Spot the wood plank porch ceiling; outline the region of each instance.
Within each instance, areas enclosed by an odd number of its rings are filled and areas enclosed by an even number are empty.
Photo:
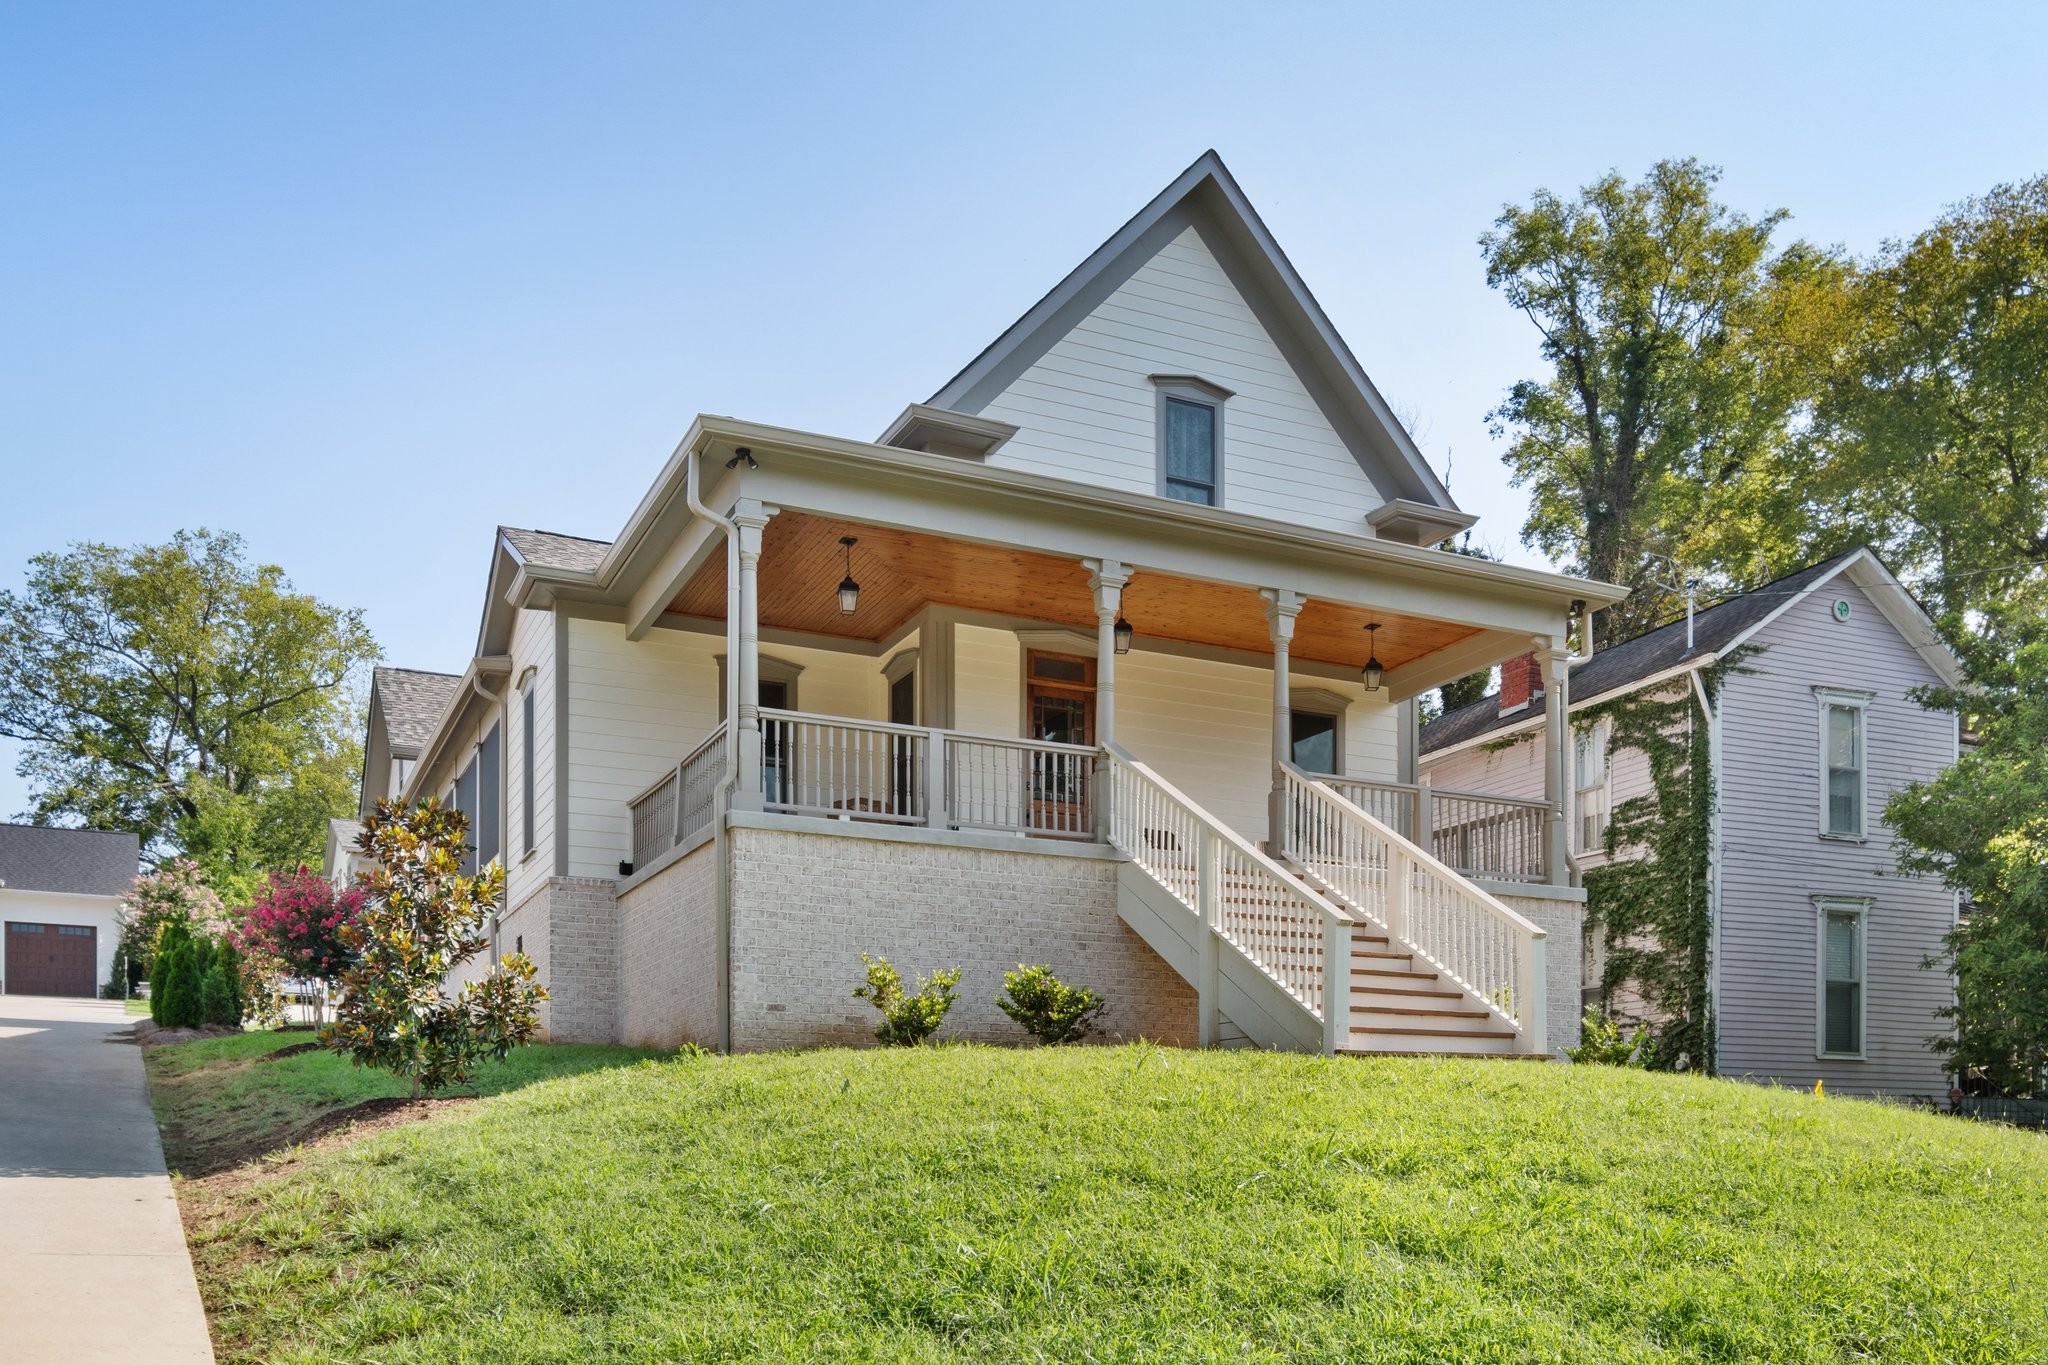
[[[999,547],[785,511],[769,521],[763,532],[759,613],[762,626],[873,642],[886,638],[928,603],[999,614],[1093,631],[1096,625],[1086,568],[1077,561],[1021,549]],[[1138,570],[1124,593],[1124,613],[1143,643],[1147,637],[1270,654],[1265,605],[1255,587],[1222,584]],[[1365,624],[1378,620],[1377,657],[1390,670],[1476,635],[1471,627],[1311,599],[1298,617],[1292,655],[1297,658],[1357,666],[1369,655]],[[726,605],[725,557],[715,554],[670,603],[671,613],[722,620]],[[840,536],[856,535],[852,574],[861,586],[859,609],[851,618],[839,613],[835,589],[846,571]]]

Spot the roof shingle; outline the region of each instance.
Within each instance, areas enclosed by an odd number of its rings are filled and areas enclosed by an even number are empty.
[[[127,891],[138,874],[139,840],[133,832],[85,830],[0,823],[0,883],[9,889],[92,895],[117,896]]]
[[[1756,589],[1694,613],[1692,647],[1688,649],[1684,618],[1602,651],[1570,671],[1569,688],[1573,699],[1586,699],[1609,694],[1693,660],[1712,655],[1731,644],[1793,597],[1805,592],[1862,550],[1841,553]],[[1438,718],[1420,732],[1419,752],[1429,754],[1498,730],[1524,725],[1545,713],[1546,699],[1538,696],[1525,708],[1505,717],[1500,715],[1498,692]]]
[[[373,675],[373,691],[384,718],[387,743],[398,756],[416,755],[432,734],[460,682],[459,675],[378,666]]]
[[[501,526],[500,533],[524,561],[545,567],[584,572],[594,571],[602,562],[611,542],[544,531]]]

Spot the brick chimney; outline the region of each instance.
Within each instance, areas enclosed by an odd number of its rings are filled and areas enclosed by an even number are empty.
[[[1499,710],[1503,715],[1524,709],[1534,696],[1542,695],[1542,668],[1534,651],[1504,662],[1501,666],[1501,685],[1499,693]]]

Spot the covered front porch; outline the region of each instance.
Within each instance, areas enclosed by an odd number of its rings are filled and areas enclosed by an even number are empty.
[[[698,740],[627,801],[636,868],[710,824],[721,790],[732,808],[862,823],[1088,842],[1102,836],[1096,772],[1104,746],[1116,743],[1154,767],[1236,832],[1263,845],[1275,830],[1286,766],[1346,780],[1354,799],[1464,872],[1522,882],[1564,880],[1554,804],[1432,792],[1413,779],[1413,697],[1455,676],[1540,644],[1562,661],[1566,611],[1554,588],[1532,601],[1510,569],[1505,591],[1465,558],[1390,544],[1377,562],[1359,563],[1356,542],[1243,525],[1252,519],[1150,500],[1088,530],[1098,555],[1057,548],[1086,517],[1014,490],[963,506],[956,487],[915,489],[850,479],[847,463],[735,445],[730,472],[703,502],[730,512],[685,526],[628,616],[625,640],[692,660],[671,676],[717,708]]]

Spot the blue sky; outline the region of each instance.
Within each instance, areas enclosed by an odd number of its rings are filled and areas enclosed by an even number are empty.
[[[2048,109],[2029,64],[2048,47],[2048,10],[2038,6],[1565,6],[528,4],[60,5],[10,0],[0,13],[0,582],[16,586],[30,554],[75,540],[159,541],[181,527],[230,527],[324,600],[363,608],[391,663],[458,670],[472,645],[492,528],[499,522],[610,537],[700,410],[863,438],[940,384],[1204,148],[1219,149],[1383,392],[1419,418],[1424,445],[1494,548],[1531,563],[1484,416],[1514,379],[1537,372],[1533,332],[1485,286],[1475,240],[1505,202],[1685,154],[1723,166],[1725,200],[1746,210],[1791,209],[1793,233],[1863,251],[1922,226],[1948,202],[2048,169]],[[0,813],[28,799],[1,749]]]

